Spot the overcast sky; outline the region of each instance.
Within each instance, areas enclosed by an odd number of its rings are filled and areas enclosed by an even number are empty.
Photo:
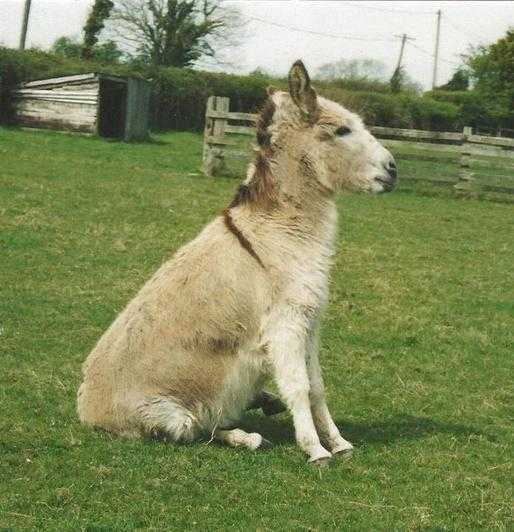
[[[404,64],[411,76],[426,88],[431,85],[437,9],[442,10],[441,27],[440,56],[441,60],[438,72],[438,84],[447,81],[459,60],[459,54],[465,52],[470,44],[490,43],[502,36],[510,26],[514,26],[514,1],[454,1],[448,2],[392,1],[370,2],[366,1],[254,0],[225,0],[225,4],[237,6],[248,20],[245,39],[240,49],[234,56],[234,70],[241,72],[249,72],[259,66],[277,74],[284,74],[295,59],[302,58],[310,69],[314,70],[324,63],[344,58],[373,58],[384,62],[391,73],[397,61],[400,47],[400,39],[394,36],[406,33],[415,40],[408,42],[404,55]],[[78,37],[93,0],[33,0],[27,45],[48,48],[57,37],[64,35]],[[24,0],[0,0],[0,44],[17,47]]]

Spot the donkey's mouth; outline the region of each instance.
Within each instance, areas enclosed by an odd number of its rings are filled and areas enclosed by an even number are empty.
[[[382,192],[388,192],[392,191],[395,187],[396,178],[389,176],[379,176],[374,178],[375,181],[381,184],[383,188]]]

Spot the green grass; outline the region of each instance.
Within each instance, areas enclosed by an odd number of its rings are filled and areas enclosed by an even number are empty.
[[[309,467],[294,442],[291,420],[286,413],[270,420],[255,414],[244,419],[244,426],[261,432],[276,444],[271,451],[256,453],[209,444],[171,445],[118,439],[80,426],[75,411],[75,394],[80,381],[80,365],[100,335],[153,271],[227,204],[236,183],[228,178],[207,179],[198,174],[202,149],[200,136],[184,133],[162,135],[152,144],[125,144],[69,135],[2,129],[0,135],[0,526],[12,529],[77,530],[187,529],[212,530],[513,530],[513,457],[514,219],[512,205],[413,194],[410,190],[382,196],[348,195],[339,197],[341,230],[334,265],[330,301],[322,333],[322,360],[331,410],[344,435],[357,446],[353,458],[320,473]],[[408,176],[416,164],[400,165],[400,174]],[[425,172],[445,172],[444,165],[432,166]]]

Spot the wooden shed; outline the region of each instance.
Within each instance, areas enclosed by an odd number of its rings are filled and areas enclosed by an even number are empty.
[[[77,131],[126,140],[142,140],[148,136],[148,116],[150,89],[149,81],[141,79],[92,73],[27,82],[22,84],[14,91],[16,120],[20,125],[32,127]]]

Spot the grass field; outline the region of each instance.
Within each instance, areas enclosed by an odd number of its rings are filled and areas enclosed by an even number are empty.
[[[160,135],[150,144],[126,144],[58,134],[0,129],[0,528],[58,530],[513,530],[513,484],[514,208],[510,205],[448,197],[428,197],[401,190],[386,196],[345,195],[338,198],[341,228],[333,272],[330,304],[322,331],[322,359],[330,407],[345,436],[357,446],[353,458],[322,472],[309,467],[294,442],[290,415],[267,419],[255,413],[244,419],[244,426],[261,432],[276,445],[269,452],[252,452],[203,443],[179,446],[119,439],[81,427],[74,410],[82,360],[108,325],[154,270],[228,203],[236,183],[230,179],[209,180],[198,174],[202,149],[200,136],[184,133]],[[446,167],[432,164],[425,172],[443,174]],[[407,177],[416,163],[409,161],[399,172]]]

